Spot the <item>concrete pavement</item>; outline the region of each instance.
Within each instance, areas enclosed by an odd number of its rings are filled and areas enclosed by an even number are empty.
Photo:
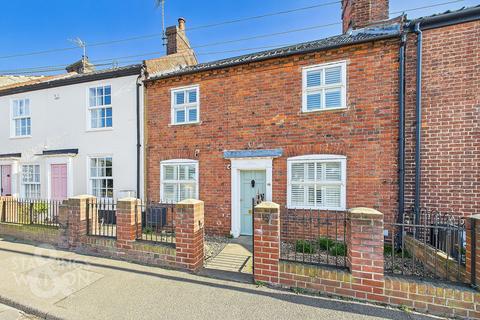
[[[16,303],[17,308],[28,308],[29,314],[33,310],[37,315],[69,319],[257,319],[433,319],[425,316],[376,306],[297,294],[248,284],[213,279],[183,272],[139,265],[125,262],[75,254],[68,252],[0,239],[0,302]]]

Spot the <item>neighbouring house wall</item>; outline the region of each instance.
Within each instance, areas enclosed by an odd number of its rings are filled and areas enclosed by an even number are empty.
[[[421,205],[465,216],[477,213],[480,205],[480,126],[480,21],[466,23],[423,31],[422,111],[421,192]],[[415,109],[416,37],[413,33],[408,35],[406,64],[406,194],[407,206],[413,203],[414,193],[415,161]]]
[[[96,156],[109,155],[113,157],[114,197],[122,196],[119,191],[129,191],[136,192],[136,168],[137,164],[136,155],[136,85],[137,75],[108,79],[21,93],[0,97],[0,111],[4,116],[0,117],[0,154],[21,153],[22,157],[18,159],[0,159],[0,165],[7,164],[13,164],[12,190],[13,196],[22,196],[20,171],[22,164],[40,164],[41,192],[42,198],[49,198],[49,180],[48,176],[49,164],[53,162],[60,162],[69,163],[68,179],[71,180],[68,192],[69,196],[91,193],[88,183],[89,171],[88,156]],[[101,85],[112,85],[112,99],[113,127],[95,131],[88,130],[87,119],[88,88]],[[11,100],[27,97],[30,101],[31,119],[31,137],[10,138],[10,126]],[[48,156],[39,155],[45,150],[70,149],[78,149],[78,155],[71,157],[65,157],[64,155]],[[140,101],[143,102],[143,86],[140,92]],[[59,99],[54,99],[57,94]],[[143,167],[143,158],[141,163]]]
[[[398,71],[398,38],[303,55],[298,55],[160,80],[147,84],[146,91],[148,109],[146,113],[147,125],[146,165],[148,173],[147,186],[147,196],[154,201],[160,198],[160,161],[171,159],[191,159],[199,161],[199,198],[205,202],[205,220],[207,233],[228,234],[231,229],[231,178],[230,161],[223,158],[223,150],[268,149],[283,148],[283,156],[273,160],[272,200],[282,205],[286,205],[287,187],[287,157],[312,154],[338,154],[347,156],[347,170],[346,207],[365,206],[376,208],[385,213],[387,219],[391,219],[397,203]],[[307,113],[302,113],[302,67],[341,60],[347,60],[347,109]],[[171,126],[171,89],[198,83],[200,90],[200,124]]]

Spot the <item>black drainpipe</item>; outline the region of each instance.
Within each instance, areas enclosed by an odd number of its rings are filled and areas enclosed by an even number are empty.
[[[136,168],[136,188],[137,198],[140,198],[140,193],[141,159],[141,146],[142,148],[141,139],[141,133],[140,110],[140,91],[142,74],[140,74],[137,79],[136,86],[136,131],[137,136],[136,153],[136,159],[137,163]]]
[[[404,215],[405,181],[405,98],[405,57],[406,35],[405,33],[402,33],[399,54],[399,126],[399,151],[398,158],[399,166],[398,177],[399,183],[398,202],[398,208],[397,223],[404,223]]]
[[[420,23],[415,23],[415,32],[417,35],[417,53],[416,76],[416,134],[415,157],[415,198],[414,202],[415,218],[415,223],[419,225],[420,219],[420,206],[421,184],[421,143],[422,111],[421,105],[422,91],[422,32],[420,28]]]

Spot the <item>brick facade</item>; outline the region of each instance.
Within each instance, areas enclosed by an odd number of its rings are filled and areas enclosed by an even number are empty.
[[[437,209],[442,212],[451,212],[465,216],[476,214],[480,205],[480,137],[480,71],[480,20],[440,28],[423,31],[422,113],[421,186],[421,205],[433,209]],[[416,34],[408,34],[406,63],[406,204],[413,204],[415,167],[415,110]]]
[[[287,184],[287,157],[312,154],[338,154],[347,156],[347,207],[364,206],[375,208],[385,213],[386,219],[391,219],[397,203],[398,69],[398,38],[342,47],[326,51],[274,59],[216,70],[158,80],[147,83],[146,140],[147,195],[152,201],[160,198],[160,161],[172,159],[191,159],[199,161],[199,198],[205,202],[206,233],[228,235],[231,229],[231,178],[230,161],[223,158],[223,150],[270,149],[283,148],[283,156],[273,160],[272,200],[282,205],[286,204]],[[341,60],[347,60],[347,109],[307,113],[301,113],[302,95],[302,67]],[[171,112],[171,102],[170,89],[198,83],[200,90],[200,124],[170,126]]]
[[[343,32],[346,32],[350,28],[355,29],[365,27],[371,24],[380,21],[389,19],[389,0],[342,0],[342,10]]]

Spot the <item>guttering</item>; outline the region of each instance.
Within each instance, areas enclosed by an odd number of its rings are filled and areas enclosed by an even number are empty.
[[[188,69],[182,70],[182,69],[172,72],[150,77],[144,81],[145,83],[153,82],[157,80],[172,78],[179,76],[194,74],[209,71],[228,68],[241,65],[246,65],[250,63],[259,62],[274,59],[292,56],[302,54],[306,54],[316,52],[320,52],[333,49],[342,48],[342,47],[383,40],[399,37],[399,32],[382,35],[377,37],[336,44],[304,49],[290,52],[288,51],[273,55],[260,56],[249,60],[236,60],[223,64],[218,64],[209,66],[206,62],[207,67],[199,68],[200,64],[194,69]]]
[[[477,6],[446,13],[417,19],[413,20],[410,25],[411,30],[414,31],[417,24],[421,23],[422,27],[422,30],[426,30],[443,27],[463,23],[479,20],[480,18],[480,5]]]
[[[398,201],[398,208],[397,223],[404,223],[404,217],[405,207],[404,209],[405,199],[405,56],[406,34],[402,32],[399,54],[399,97],[398,95],[399,103],[399,146],[398,161],[399,165],[398,178],[399,182]]]
[[[121,77],[135,75],[139,73],[142,68],[142,65],[131,65],[133,66],[124,67],[117,69],[105,71],[100,71],[67,77],[68,78],[55,79],[48,81],[36,83],[34,84],[21,86],[21,84],[17,87],[7,89],[3,90],[0,90],[0,96],[3,96],[20,93],[40,90],[45,89],[58,87],[87,82]]]
[[[415,221],[418,225],[420,221],[420,206],[421,184],[421,153],[422,137],[421,133],[422,121],[422,107],[421,103],[422,95],[422,45],[423,37],[420,22],[415,24],[414,32],[417,34],[417,45],[416,78],[416,125],[415,142],[416,140],[415,149],[415,196],[414,201]]]

